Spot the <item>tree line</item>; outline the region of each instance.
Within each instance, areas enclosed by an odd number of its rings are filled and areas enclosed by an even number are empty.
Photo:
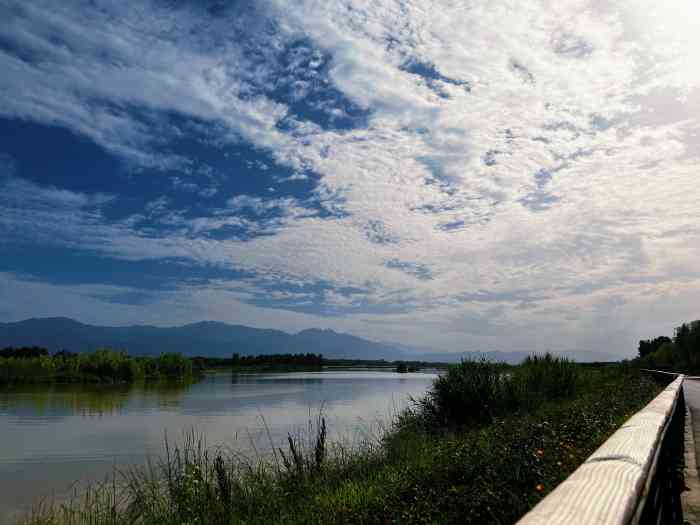
[[[49,355],[48,349],[37,346],[31,346],[29,347],[20,347],[16,348],[12,347],[6,347],[0,350],[0,358],[10,358],[27,359],[36,358]]]
[[[638,351],[640,364],[652,368],[673,369],[677,371],[700,371],[700,319],[690,322],[684,323],[674,329],[673,337],[661,336],[651,339],[639,341]]]
[[[177,353],[164,353],[157,357],[132,357],[125,352],[103,349],[94,352],[77,354],[67,351],[60,351],[51,356],[46,349],[38,347],[9,348],[0,351],[0,384],[18,383],[67,382],[103,382],[112,383],[131,382],[139,380],[190,378],[198,372],[192,361]]]
[[[264,365],[274,365],[295,366],[315,368],[320,368],[324,363],[324,359],[322,354],[306,353],[290,354],[244,355],[243,356],[238,353],[233,353],[231,362],[234,367],[242,366],[245,367],[254,367]]]

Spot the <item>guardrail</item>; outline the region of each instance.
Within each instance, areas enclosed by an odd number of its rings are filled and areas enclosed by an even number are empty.
[[[600,447],[573,473],[518,522],[519,525],[592,524],[602,525],[663,523],[668,524],[683,523],[680,495],[683,488],[682,470],[677,468],[683,457],[684,435],[684,402],[682,386],[684,376],[680,375],[668,387],[645,407],[633,416]]]

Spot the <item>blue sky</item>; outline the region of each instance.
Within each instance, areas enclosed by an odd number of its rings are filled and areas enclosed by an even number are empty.
[[[88,323],[172,325],[208,319],[295,331],[311,327],[328,327],[366,337],[444,350],[592,350],[631,355],[639,338],[668,333],[678,322],[699,317],[700,195],[699,187],[700,39],[693,25],[700,11],[692,0],[680,0],[673,10],[650,0],[603,2],[596,0],[474,2],[386,0],[187,2],[0,1],[0,321],[64,314]]]

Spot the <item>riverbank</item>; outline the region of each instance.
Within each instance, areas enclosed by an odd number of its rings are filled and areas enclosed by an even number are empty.
[[[555,359],[509,370],[506,376],[495,365],[473,364],[453,368],[436,383],[426,400],[397,417],[391,430],[381,439],[348,446],[328,445],[325,421],[319,417],[306,436],[292,436],[287,446],[266,460],[243,460],[237,455],[206,451],[194,439],[171,451],[160,464],[123,473],[116,483],[93,490],[87,498],[61,508],[45,508],[23,523],[34,524],[100,523],[100,517],[109,517],[109,523],[180,523],[459,523],[513,522],[569,474],[626,419],[651,399],[662,388],[630,367],[617,366],[588,370]],[[492,408],[480,411],[466,410],[471,416],[456,420],[453,404],[467,402],[477,396]]]
[[[196,367],[209,371],[219,371],[226,370],[236,374],[271,372],[275,373],[294,372],[312,372],[326,370],[342,370],[346,371],[357,370],[398,371],[400,367],[405,367],[405,371],[411,371],[430,370],[428,371],[445,370],[450,366],[446,363],[418,361],[398,361],[376,360],[346,359],[329,359],[320,354],[274,354],[241,356],[234,353],[231,358],[194,357],[193,361]]]
[[[191,379],[199,373],[199,369],[193,367],[193,362],[179,354],[165,353],[157,357],[132,357],[125,353],[111,350],[100,350],[89,353],[75,354],[62,352],[51,356],[46,352],[42,355],[24,355],[19,351],[15,352],[13,357],[0,357],[0,385],[11,385],[32,383],[128,383],[140,380],[179,379]]]

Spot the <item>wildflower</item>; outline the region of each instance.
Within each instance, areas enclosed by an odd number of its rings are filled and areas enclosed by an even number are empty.
[[[542,456],[544,454],[544,450],[540,448],[536,450],[536,454],[539,456]]]
[[[542,492],[544,489],[544,485],[540,483],[541,484],[536,485],[535,489],[539,492]]]

